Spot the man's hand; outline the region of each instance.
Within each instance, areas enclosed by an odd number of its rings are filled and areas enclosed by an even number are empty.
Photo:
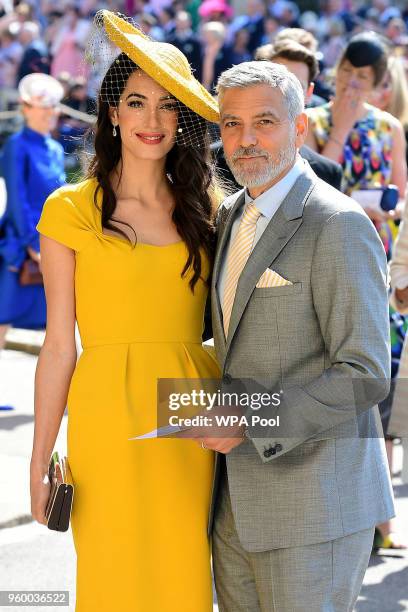
[[[239,426],[238,425],[234,428],[227,428],[235,431],[230,433],[235,437],[228,437],[222,438],[218,437],[214,438],[209,437],[197,438],[197,442],[202,446],[208,449],[226,454],[227,454],[234,448],[240,445],[245,439],[245,428],[243,425]]]

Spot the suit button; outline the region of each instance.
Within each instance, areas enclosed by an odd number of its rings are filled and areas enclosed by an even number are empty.
[[[275,447],[271,447],[269,451],[270,455],[275,455],[277,451]]]
[[[275,446],[276,453],[277,452],[279,452],[283,450],[283,448],[281,444],[277,443]]]
[[[224,374],[222,378],[223,382],[226,384],[230,384],[232,382],[232,378],[230,374]]]
[[[266,450],[263,453],[264,457],[268,458],[269,456],[270,458],[271,452],[270,454],[270,449]]]

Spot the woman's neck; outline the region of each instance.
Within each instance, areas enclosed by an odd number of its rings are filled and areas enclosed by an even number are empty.
[[[152,203],[162,200],[163,197],[168,196],[169,190],[169,185],[165,170],[165,160],[146,160],[126,157],[126,154],[112,174],[112,183],[118,199],[134,199],[141,202]]]

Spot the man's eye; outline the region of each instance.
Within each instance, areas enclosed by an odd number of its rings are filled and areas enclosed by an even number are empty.
[[[236,123],[238,122],[233,121],[229,121],[224,124],[224,127],[234,127],[239,124]]]
[[[274,122],[272,120],[268,119],[261,119],[259,122],[260,125],[274,125]]]

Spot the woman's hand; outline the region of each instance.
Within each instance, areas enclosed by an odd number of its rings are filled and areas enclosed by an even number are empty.
[[[395,221],[400,220],[402,219],[405,207],[405,201],[400,199],[395,208],[395,209],[389,211],[390,218]]]
[[[34,467],[32,467],[31,470],[30,484],[31,506],[31,512],[34,519],[35,520],[42,524],[47,525],[47,521],[45,517],[45,511],[49,498],[51,486],[48,477],[47,472]]]
[[[330,135],[337,140],[344,143],[356,122],[361,118],[361,106],[364,101],[363,93],[357,87],[349,87],[334,98],[331,107],[332,122],[333,126],[331,130]]]
[[[30,258],[37,263],[40,264],[41,258],[40,253],[36,251],[32,248],[31,247],[27,247],[27,251]]]
[[[405,206],[405,202],[402,200],[400,200],[397,205],[395,209],[388,211],[376,208],[364,207],[366,214],[374,221],[382,223],[392,220],[392,221],[396,221],[401,219],[404,211]]]

